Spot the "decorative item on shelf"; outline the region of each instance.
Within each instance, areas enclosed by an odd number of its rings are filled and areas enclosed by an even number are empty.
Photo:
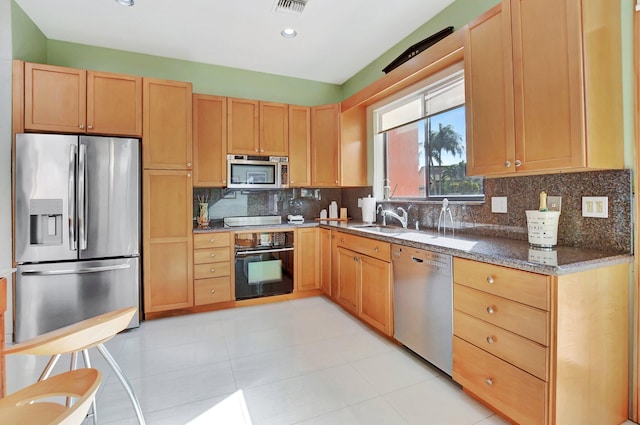
[[[209,228],[208,197],[208,192],[203,194],[198,194],[197,199],[199,204],[199,208],[197,220],[198,224],[198,228],[204,229]]]

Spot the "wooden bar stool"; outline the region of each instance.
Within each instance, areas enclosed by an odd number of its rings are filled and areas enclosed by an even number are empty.
[[[88,349],[93,347],[97,349],[114,372],[124,387],[134,408],[139,424],[145,425],[143,413],[138,400],[131,385],[115,360],[104,345],[105,342],[112,338],[119,332],[126,328],[137,309],[133,306],[99,315],[41,335],[15,345],[6,347],[5,354],[16,354],[47,355],[52,357],[40,376],[39,381],[47,380],[51,372],[62,354],[71,353],[71,369],[75,369],[78,351],[82,353],[85,366],[90,369],[91,365]],[[93,422],[97,425],[97,413],[95,399],[93,405]]]
[[[84,420],[95,397],[98,388],[101,380],[101,374],[98,370],[90,368],[82,368],[60,374],[43,381],[39,381],[8,396],[0,399],[0,424],[57,425],[80,425]],[[69,406],[55,402],[52,397],[73,397],[76,402]]]

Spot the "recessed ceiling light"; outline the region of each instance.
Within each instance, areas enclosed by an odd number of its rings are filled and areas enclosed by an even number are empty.
[[[134,0],[114,0],[119,4],[125,6],[133,6],[134,4]]]
[[[297,32],[292,28],[285,28],[281,31],[281,35],[285,38],[295,38],[297,34]]]

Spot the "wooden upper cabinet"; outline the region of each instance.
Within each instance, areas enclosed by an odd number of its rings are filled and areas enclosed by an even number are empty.
[[[140,137],[142,133],[142,78],[133,76],[30,63],[24,63],[24,129],[38,131],[97,134]]]
[[[358,106],[342,113],[340,117],[340,128],[341,132],[340,141],[341,157],[340,168],[340,186],[367,186],[367,133],[366,106]]]
[[[289,105],[289,117],[288,121],[289,127],[289,165],[290,187],[298,187],[309,186],[311,183],[311,175],[310,134],[311,130],[310,125],[310,108],[303,106]]]
[[[192,83],[143,78],[143,98],[144,102],[143,125],[143,166],[147,169],[177,169],[188,170],[192,168]]]
[[[514,171],[505,169],[507,162],[514,166],[516,172],[536,173],[545,171],[580,170],[595,168],[623,168],[622,106],[620,28],[620,5],[604,0],[583,1],[527,0],[504,0],[499,7],[502,16],[487,15],[487,20],[470,27],[468,38],[471,48],[465,51],[465,61],[470,63],[472,71],[470,97],[466,98],[472,109],[467,125],[472,127],[472,138],[468,138],[468,174],[495,174]],[[497,46],[503,46],[503,68],[513,74],[513,105],[509,107],[509,72],[504,74],[503,90],[497,88],[501,76],[481,79],[490,63],[485,55],[492,55],[493,60],[500,60],[501,52],[489,52]],[[513,156],[510,146],[506,148],[497,141],[511,130],[499,127],[499,117],[503,115],[508,126],[511,109],[514,115]],[[501,170],[498,165],[501,154],[506,157]],[[492,97],[487,86],[497,89]],[[506,100],[505,115],[499,111]],[[502,34],[497,33],[497,27],[502,27]],[[511,57],[507,49],[511,43]],[[496,116],[490,116],[496,107]]]
[[[140,77],[102,72],[87,71],[87,132],[95,134],[142,136],[142,78]]]
[[[227,98],[223,97],[193,94],[193,146],[194,168],[194,187],[226,187],[227,143]]]
[[[259,123],[260,127],[259,150],[259,155],[278,156],[288,156],[289,150],[288,104],[265,102],[259,102]]]
[[[467,175],[489,175],[515,172],[514,113],[511,36],[510,31],[510,18],[507,12],[503,12],[503,5],[498,5],[468,25],[464,35],[464,65],[466,100],[465,104],[467,140]]]
[[[227,118],[228,122],[227,149],[230,154],[259,155],[259,102],[254,100],[232,98],[228,98],[227,102],[228,112]]]
[[[339,185],[340,181],[339,169],[340,159],[340,104],[319,105],[311,108],[311,184],[315,187],[334,187]]]
[[[24,130],[36,130],[56,132],[79,133],[84,133],[86,125],[86,92],[87,86],[86,71],[78,69],[30,63],[24,63]]]

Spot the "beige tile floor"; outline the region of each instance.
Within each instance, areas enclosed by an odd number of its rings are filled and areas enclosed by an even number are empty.
[[[148,425],[192,425],[209,424],[232,425],[397,425],[495,425],[508,423],[463,393],[460,387],[439,371],[377,334],[323,297],[310,298],[143,322],[140,328],[119,334],[106,344],[134,387],[143,409]],[[92,364],[106,374],[97,399],[100,425],[137,424],[133,410],[120,384],[104,363],[99,354],[91,349]],[[15,355],[7,358],[8,391],[12,392],[36,380],[47,358]],[[62,359],[60,369],[68,366],[68,359]]]

